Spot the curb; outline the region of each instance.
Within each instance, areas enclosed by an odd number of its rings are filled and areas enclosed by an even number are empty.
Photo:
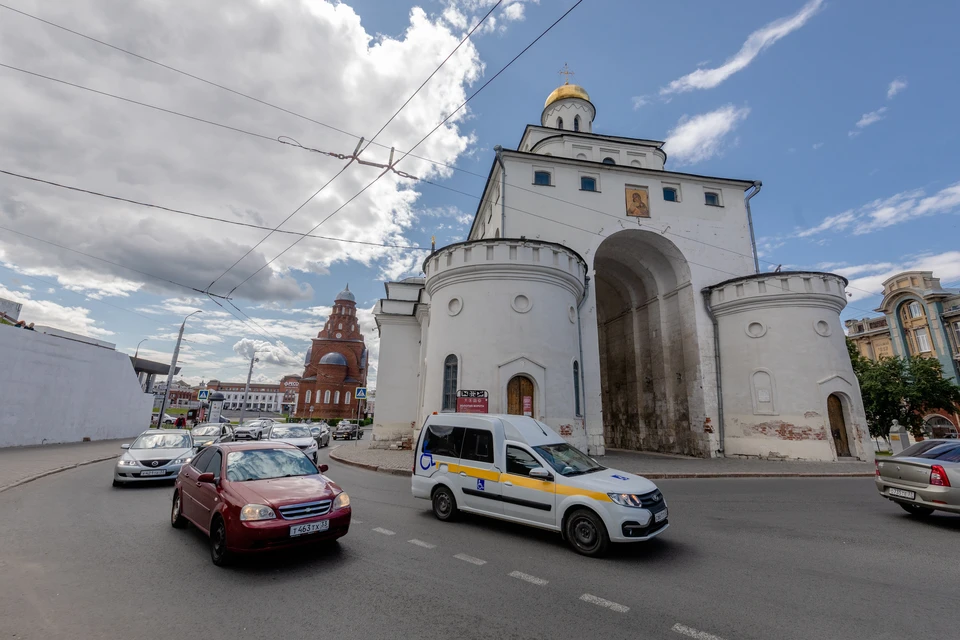
[[[336,450],[340,447],[336,447],[328,453],[329,457],[341,463],[363,469],[393,475],[411,477],[412,471],[404,469],[396,469],[377,465],[358,462],[346,459],[335,454]]]
[[[41,473],[26,477],[13,483],[0,487],[0,493],[31,482],[38,479],[65,471],[83,466],[116,458],[116,454],[98,458],[77,463],[45,471]]]

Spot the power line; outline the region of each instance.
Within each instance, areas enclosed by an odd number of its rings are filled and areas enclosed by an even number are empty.
[[[250,329],[256,334],[269,340],[271,337],[276,340],[279,339],[255,328],[249,323],[219,302],[216,298],[207,294],[213,302],[222,309],[227,312],[249,329]]]
[[[350,160],[343,168],[293,211],[270,232],[250,249],[212,282],[208,285],[207,290],[211,288],[220,280],[266,240],[343,173],[358,157],[374,141],[421,90],[472,35],[500,4],[503,0],[497,0],[496,4],[477,23],[461,40],[451,53],[445,58],[378,131],[364,149],[359,149],[363,142],[362,138]],[[381,178],[390,169],[386,169],[373,181],[344,203],[312,229],[311,233],[323,223],[363,193]],[[286,249],[257,270],[246,279],[239,284],[243,284],[256,275],[303,239],[299,238]],[[391,149],[390,165],[393,166],[393,153]],[[239,286],[232,288],[231,293]]]
[[[135,200],[76,187],[0,169],[0,174],[6,175],[40,183],[59,188],[78,192],[94,196],[191,217],[232,225],[270,231],[271,227],[200,214],[193,212]],[[402,249],[427,250],[427,248],[416,245],[406,245],[381,243],[302,233],[288,230],[279,230],[277,233],[307,237],[316,239],[355,244]],[[204,290],[194,289],[200,293],[206,293]]]
[[[517,54],[505,65],[475,91],[462,103],[448,115],[422,138],[395,163],[391,163],[391,167],[402,161],[413,151],[457,113],[488,86],[507,69],[583,2],[583,0],[577,0],[574,4]],[[383,177],[389,170],[383,172],[352,197],[323,219],[311,229],[311,233],[317,228],[332,217]],[[238,287],[244,284],[301,241],[301,238],[295,241],[279,254],[258,269],[230,291],[228,295],[232,294]]]

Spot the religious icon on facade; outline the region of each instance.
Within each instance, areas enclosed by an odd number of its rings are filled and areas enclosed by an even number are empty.
[[[641,217],[650,218],[649,199],[649,194],[647,188],[643,187],[626,186],[625,190],[626,200],[626,215],[632,217]]]

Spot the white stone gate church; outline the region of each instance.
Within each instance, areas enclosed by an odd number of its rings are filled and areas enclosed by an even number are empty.
[[[374,308],[381,339],[374,438],[387,441],[417,431],[427,415],[457,410],[458,391],[485,392],[490,413],[527,413],[547,423],[574,444],[596,456],[613,447],[703,456],[755,456],[815,460],[872,457],[858,385],[850,364],[839,316],[846,302],[844,277],[820,272],[756,273],[747,193],[756,193],[758,182],[667,171],[661,142],[592,133],[595,109],[582,87],[566,83],[548,96],[539,126],[527,125],[516,151],[499,148],[467,241],[437,249],[423,263],[423,277],[385,283],[386,295]]]

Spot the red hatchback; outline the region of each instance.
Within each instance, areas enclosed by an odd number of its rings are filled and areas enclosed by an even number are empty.
[[[210,536],[212,562],[219,566],[226,564],[234,553],[256,552],[335,540],[348,532],[351,516],[350,497],[337,485],[321,474],[327,470],[326,464],[318,467],[296,447],[288,444],[262,442],[220,443],[206,447],[181,469],[176,481],[171,514],[172,527],[184,528],[189,520]]]

